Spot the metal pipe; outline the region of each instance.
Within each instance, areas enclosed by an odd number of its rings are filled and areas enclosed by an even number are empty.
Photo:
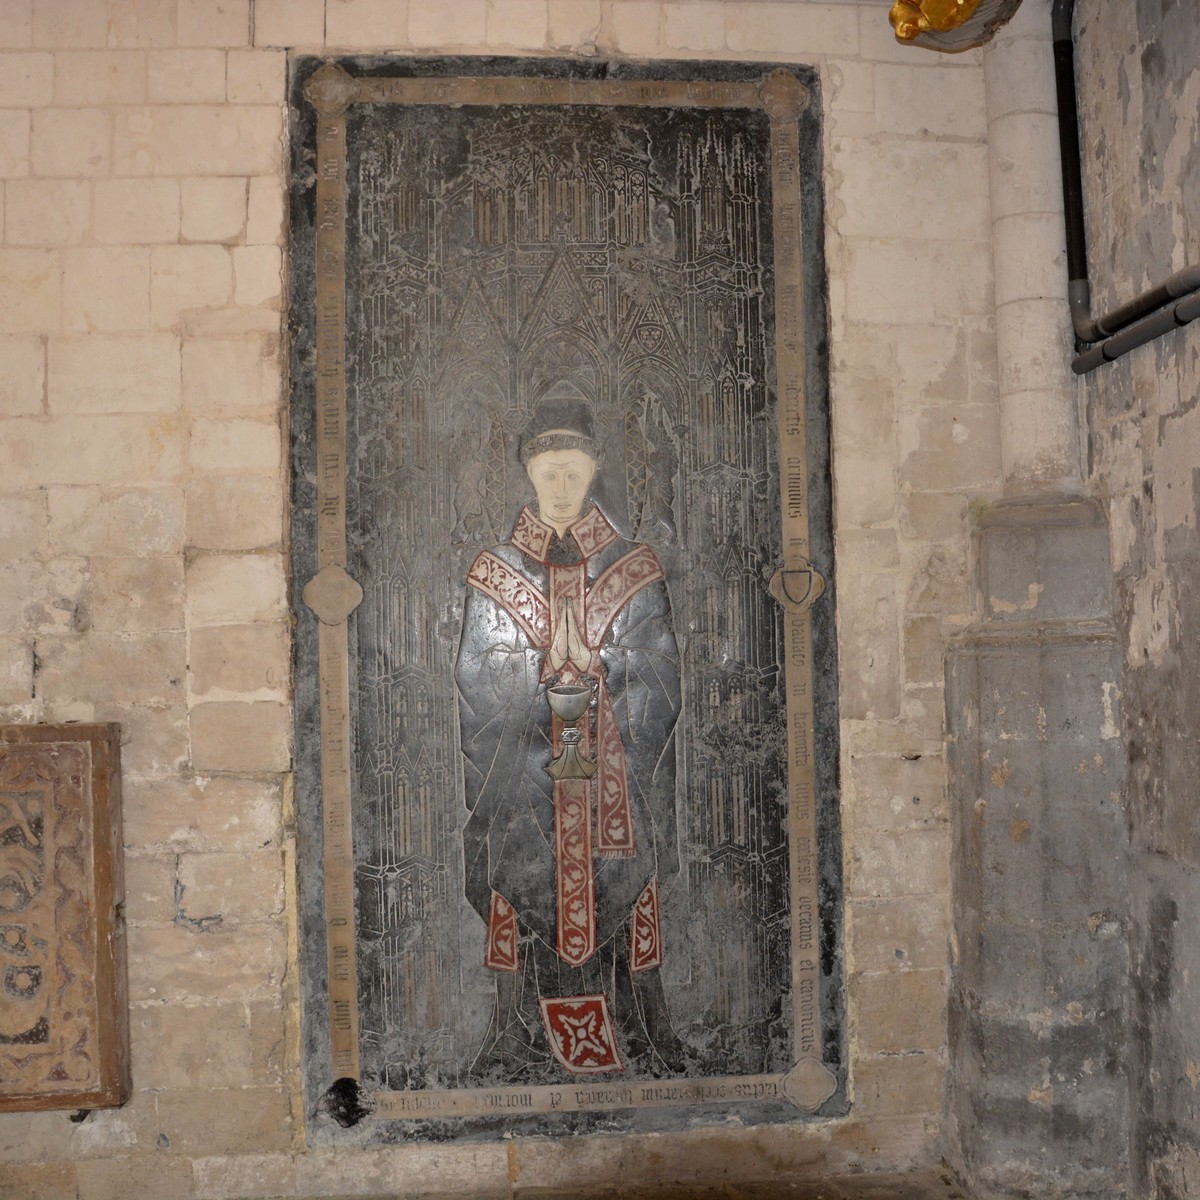
[[[1051,12],[1056,83],[1068,274],[1068,299],[1077,343],[1113,346],[1116,335],[1181,298],[1200,291],[1200,266],[1185,267],[1154,287],[1097,318],[1092,317],[1088,273],[1074,60],[1073,19],[1075,0],[1054,0]],[[1106,353],[1098,359],[1089,351],[1075,358],[1071,368],[1079,374],[1119,355]],[[1178,305],[1165,315],[1158,334],[1188,322],[1177,322],[1172,315],[1178,310]],[[1122,349],[1121,354],[1151,339],[1146,336]]]
[[[1095,343],[1101,336],[1091,315],[1091,300],[1088,273],[1077,102],[1074,67],[1073,16],[1075,0],[1054,0],[1051,13],[1058,121],[1068,275],[1068,300],[1077,343]]]
[[[1078,375],[1085,374],[1107,362],[1111,362],[1140,346],[1200,318],[1200,294],[1192,294],[1156,311],[1099,342],[1074,358],[1071,370]]]
[[[1070,283],[1082,280],[1086,287],[1088,275],[1077,104],[1073,58],[1074,51],[1072,29],[1074,0],[1055,0],[1052,10],[1053,52],[1055,71],[1068,272]]]

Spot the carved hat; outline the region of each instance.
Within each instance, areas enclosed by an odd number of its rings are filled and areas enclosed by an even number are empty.
[[[600,449],[593,435],[593,422],[589,407],[579,394],[556,391],[547,394],[538,404],[522,435],[520,449],[520,462],[525,466],[537,455],[551,450],[580,449],[599,463]]]

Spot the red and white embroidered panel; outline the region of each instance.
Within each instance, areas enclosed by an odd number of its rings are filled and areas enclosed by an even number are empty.
[[[624,1067],[618,1052],[605,997],[601,994],[563,999],[544,999],[540,1001],[544,1025],[552,1052],[561,1065],[571,1072],[585,1074],[619,1070]]]
[[[569,965],[579,966],[592,957],[596,949],[595,887],[590,814],[590,780],[562,780],[554,785],[557,890],[557,939],[559,956]]]
[[[597,759],[599,768],[597,778],[597,852],[601,857],[612,858],[635,857],[636,847],[628,779],[626,754],[607,688],[601,677],[597,714]]]
[[[594,582],[588,592],[588,607],[586,627],[586,639],[589,646],[600,646],[609,626],[627,602],[643,588],[666,577],[653,549],[644,543],[620,559],[601,574]]]
[[[484,551],[478,555],[468,573],[467,583],[497,602],[512,617],[535,646],[543,649],[550,644],[550,610],[547,598],[522,575],[490,551]]]
[[[534,515],[531,509],[527,505],[522,507],[512,534],[512,541],[515,547],[538,562],[544,562],[553,537],[553,529]]]
[[[631,932],[631,970],[637,972],[661,966],[663,961],[663,951],[659,915],[657,880],[653,878],[641,894],[633,910]]]
[[[492,891],[491,896],[484,965],[493,970],[515,972],[518,968],[517,941],[518,936],[515,910],[498,892]]]
[[[593,506],[569,529],[585,559],[598,553],[616,539],[618,535],[598,508]]]

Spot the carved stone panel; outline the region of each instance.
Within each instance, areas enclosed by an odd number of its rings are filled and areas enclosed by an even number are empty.
[[[667,1127],[690,1109],[767,1121],[836,1110],[843,1101],[836,697],[816,77],[806,70],[696,65],[654,68],[511,61],[306,61],[296,64],[292,248],[294,540],[300,658],[298,732],[308,1078],[323,1129],[368,1117],[374,1137],[485,1132],[501,1117],[544,1132],[616,1120],[637,1128]]]
[[[125,977],[118,726],[110,725],[0,726],[0,1111],[114,1106],[123,1103],[129,1092],[128,1022]]]

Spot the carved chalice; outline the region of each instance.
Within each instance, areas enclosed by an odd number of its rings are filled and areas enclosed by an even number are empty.
[[[591,779],[597,771],[596,763],[580,753],[579,748],[582,738],[578,723],[588,710],[592,700],[593,688],[589,685],[558,684],[548,688],[547,695],[552,712],[564,723],[561,735],[562,750],[545,768],[554,780]]]

